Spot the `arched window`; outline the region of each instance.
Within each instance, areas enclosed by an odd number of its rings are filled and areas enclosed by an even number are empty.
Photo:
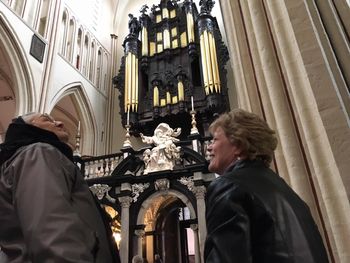
[[[76,44],[75,48],[76,50],[75,59],[74,63],[76,68],[79,70],[81,69],[81,51],[82,39],[82,35],[83,33],[82,28],[79,28],[78,31]]]
[[[64,56],[65,56],[66,50],[66,39],[67,25],[68,15],[67,10],[65,10],[62,17],[60,29],[60,53]]]
[[[72,57],[74,46],[73,47],[74,40],[75,22],[75,21],[72,17],[69,22],[67,38],[66,43],[66,57],[71,63],[72,61]]]
[[[24,11],[25,3],[26,5],[26,0],[16,0],[12,1],[12,2],[11,6],[15,13],[22,17]]]
[[[94,39],[91,43],[90,57],[89,66],[89,80],[93,82],[94,82],[95,78],[94,77],[95,61],[96,51],[95,52],[96,46],[95,41]]]
[[[103,63],[103,83],[102,88],[104,92],[107,90],[108,80],[107,82],[108,72],[108,56],[106,52],[104,52]]]
[[[88,76],[89,72],[89,40],[90,42],[89,34],[86,34],[84,40],[84,44],[83,55],[84,59],[82,67],[83,67],[83,74],[86,76]]]
[[[38,27],[37,30],[41,36],[46,37],[47,25],[48,16],[49,6],[49,0],[43,0],[41,4],[40,10],[39,21]]]
[[[37,15],[37,11],[38,7],[39,6],[37,1],[28,1],[25,7],[24,13],[23,17],[24,19],[31,28],[35,28],[35,23]]]
[[[101,86],[101,75],[102,69],[101,71],[102,65],[102,53],[101,48],[98,49],[97,60],[96,77],[96,84],[97,88],[100,88]]]

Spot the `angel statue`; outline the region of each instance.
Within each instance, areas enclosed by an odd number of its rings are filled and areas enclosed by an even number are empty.
[[[160,123],[154,131],[154,136],[146,136],[141,133],[140,135],[143,142],[155,146],[150,150],[146,150],[143,155],[143,159],[145,164],[144,174],[151,172],[166,170],[173,170],[176,161],[180,159],[180,147],[175,145],[174,141],[175,142],[180,141],[176,137],[181,134],[181,128],[172,129],[168,124],[164,123]]]

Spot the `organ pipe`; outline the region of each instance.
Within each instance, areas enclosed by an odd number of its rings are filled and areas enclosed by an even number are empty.
[[[148,32],[146,27],[142,27],[141,36],[142,36],[141,41],[142,39],[142,56],[148,56]]]
[[[178,83],[178,100],[180,101],[184,101],[184,89],[183,82],[180,80]]]
[[[217,93],[221,92],[221,88],[217,56],[216,48],[215,39],[212,33],[204,30],[200,36],[200,45],[201,55],[202,69],[204,85],[206,95],[214,92]]]
[[[209,45],[211,60],[212,64],[212,68],[213,84],[216,93],[220,92],[218,90],[218,79],[216,73],[216,65],[217,67],[215,60],[216,62],[216,52],[214,49],[214,44],[213,44],[215,40],[214,39],[212,33],[209,32],[208,35]]]
[[[194,40],[194,24],[192,12],[191,14],[190,12],[186,14],[187,22],[187,28],[188,42],[190,43],[194,42],[195,38]]]
[[[210,53],[210,46],[209,44],[208,33],[206,29],[204,32],[204,42],[205,54],[207,62],[207,66],[208,78],[209,89],[210,93],[213,93],[213,82],[212,67],[212,63]]]
[[[125,66],[125,94],[124,101],[125,111],[126,113],[128,109],[135,112],[137,111],[138,101],[138,60],[136,57],[136,55],[129,52],[126,57]]]
[[[219,70],[217,58],[216,47],[215,39],[213,35],[212,38],[213,52],[215,53],[214,58],[214,66],[215,70],[214,75],[216,76],[217,82],[217,87],[219,94],[221,91],[221,84]]]
[[[201,55],[202,67],[202,71],[204,83],[205,91],[206,95],[210,94],[209,93],[208,77],[207,64],[205,53],[204,35],[203,33],[201,36],[200,34],[200,47]]]
[[[165,29],[163,32],[163,37],[164,35],[163,39],[164,49],[169,49],[170,47],[170,34],[169,29]]]
[[[139,87],[138,82],[138,58],[136,58],[135,69],[136,75],[136,79],[135,94],[135,112],[137,112],[138,108],[138,85]]]
[[[169,91],[167,91],[166,94],[166,102],[167,104],[171,104],[171,95]]]
[[[158,86],[155,86],[153,89],[153,104],[154,108],[155,106],[159,106],[159,91]]]
[[[131,90],[129,99],[131,100],[131,109],[133,112],[133,106],[135,102],[134,100],[135,88],[136,81],[135,66],[135,55],[133,54],[131,54],[131,69],[132,67],[131,73],[132,71],[131,77],[131,81],[132,85],[131,86]]]

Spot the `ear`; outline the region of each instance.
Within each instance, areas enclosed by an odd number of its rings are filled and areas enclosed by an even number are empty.
[[[241,155],[243,155],[243,151],[241,147],[237,146],[235,146],[234,155],[241,158],[243,158],[245,157]]]

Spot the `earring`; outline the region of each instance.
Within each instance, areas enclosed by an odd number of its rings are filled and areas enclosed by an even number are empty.
[[[241,157],[239,156],[238,155],[237,160],[241,160]]]

